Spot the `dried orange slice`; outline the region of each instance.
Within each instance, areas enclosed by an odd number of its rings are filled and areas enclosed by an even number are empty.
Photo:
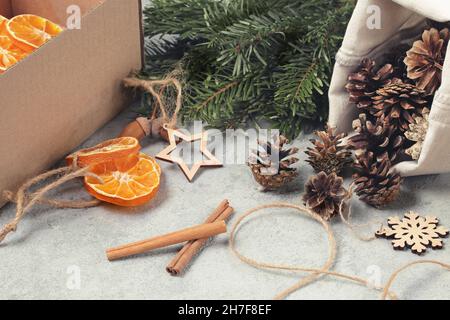
[[[159,190],[161,171],[159,166],[154,159],[147,155],[141,153],[137,156],[139,160],[132,168],[126,171],[121,170],[124,164],[122,159],[115,160],[108,163],[103,163],[92,166],[90,171],[100,177],[104,181],[99,181],[94,177],[85,177],[85,187],[90,194],[99,200],[117,205],[130,207],[142,205],[154,198]]]
[[[0,15],[0,36],[8,36],[8,33],[6,29],[6,25],[8,21],[8,19]]]
[[[63,31],[63,29],[58,25],[44,18],[34,15],[26,14],[16,16],[9,20],[6,25],[6,28],[10,36],[15,40],[15,44],[26,52],[31,52],[38,48]]]
[[[14,46],[13,41],[9,37],[5,36],[0,36],[0,73],[2,73],[22,59],[27,55],[20,49]]]
[[[83,167],[95,164],[116,160],[121,158],[125,158],[131,155],[137,155],[141,148],[138,139],[131,137],[123,137],[105,141],[93,147],[80,150],[69,156],[65,159],[68,165],[72,165],[75,154],[78,158],[78,166]],[[132,163],[131,167],[135,165]]]

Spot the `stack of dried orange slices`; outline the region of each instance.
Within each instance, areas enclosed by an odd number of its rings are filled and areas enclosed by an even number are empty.
[[[9,68],[41,46],[54,37],[61,33],[63,30],[60,26],[44,18],[34,15],[27,14],[14,17],[9,20],[2,16],[0,16],[0,74],[5,72]]]
[[[81,150],[71,155],[66,158],[67,163],[71,165],[76,157],[77,166],[84,167],[89,166],[91,172],[98,176],[101,180],[95,177],[90,176],[84,177],[84,183],[87,190],[90,194],[99,200],[117,205],[130,207],[142,205],[154,198],[159,190],[161,171],[160,167],[153,158],[140,152],[141,148],[137,139],[130,137],[124,137],[106,141],[94,147]]]

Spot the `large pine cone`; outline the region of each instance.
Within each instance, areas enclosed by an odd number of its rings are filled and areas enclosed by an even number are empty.
[[[394,69],[391,64],[387,64],[375,71],[375,61],[367,58],[362,61],[356,72],[349,75],[347,84],[345,88],[346,88],[350,96],[350,101],[357,104],[370,101],[369,95],[381,87],[387,84],[392,80]]]
[[[445,28],[440,31],[434,28],[423,31],[422,40],[414,42],[413,46],[407,53],[407,57],[403,60],[407,67],[407,74],[409,78],[416,81],[417,87],[424,90],[430,94],[434,94],[441,84],[442,78],[442,71],[450,35],[449,29]]]
[[[393,82],[377,90],[372,96],[369,102],[365,103],[361,103],[357,106],[362,110],[377,118],[385,116],[389,123],[402,132],[408,130],[409,124],[414,122],[412,115],[415,114],[420,115],[423,109],[428,106],[429,102],[426,98],[428,97],[425,91],[420,89],[412,84],[406,83],[396,78]]]
[[[317,131],[316,134],[320,140],[313,139],[309,140],[314,144],[314,148],[308,147],[305,153],[310,157],[305,161],[310,164],[317,173],[322,172],[322,171],[330,175],[333,171],[337,174],[341,173],[343,169],[353,162],[352,155],[347,145],[343,144],[342,139],[346,137],[346,134],[335,134],[335,130],[329,127],[324,131]]]
[[[389,173],[391,166],[390,160],[386,157],[378,161],[372,152],[368,152],[358,156],[355,168],[359,171],[354,174],[353,178],[356,186],[355,191],[361,200],[372,206],[379,208],[384,206],[396,200],[399,196],[402,179],[400,175],[395,173]]]
[[[375,157],[379,160],[388,157],[391,163],[395,163],[402,153],[405,139],[396,129],[393,125],[389,123],[383,115],[379,118],[373,121],[368,120],[366,114],[360,114],[358,119],[353,122],[353,128],[357,133],[349,139],[348,144],[351,147],[355,150],[357,155],[370,151],[373,152]]]
[[[310,178],[305,186],[305,193],[303,197],[306,206],[318,214],[326,220],[330,220],[334,216],[338,214],[342,203],[345,201],[345,197],[348,195],[348,191],[343,187],[343,179],[334,173],[328,175],[324,172],[322,172],[317,175]]]
[[[249,166],[256,181],[266,190],[275,190],[285,185],[293,180],[298,174],[296,169],[291,166],[300,160],[292,155],[298,153],[298,148],[285,147],[289,140],[283,136],[278,136],[267,142],[258,141],[258,150],[252,150],[248,163]]]

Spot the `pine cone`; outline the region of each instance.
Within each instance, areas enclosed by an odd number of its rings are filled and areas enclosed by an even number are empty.
[[[357,156],[367,151],[371,151],[377,159],[381,159],[387,156],[393,164],[403,152],[403,147],[405,139],[395,128],[394,126],[389,123],[383,115],[379,118],[373,121],[367,120],[367,114],[360,114],[358,119],[353,122],[353,127],[357,134],[351,137],[348,142],[348,145],[356,151]]]
[[[449,39],[450,35],[449,29],[445,28],[440,31],[432,27],[430,30],[425,30],[422,35],[422,40],[414,42],[413,47],[407,52],[407,56],[404,61],[407,66],[408,76],[410,79],[415,80],[418,87],[430,94],[434,94],[441,84],[442,78],[442,70]]]
[[[427,95],[425,91],[418,88],[414,85],[406,83],[399,79],[395,79],[393,82],[376,91],[376,93],[372,95],[370,103],[361,103],[357,106],[363,111],[367,112],[377,118],[379,118],[384,115],[391,125],[403,132],[408,130],[409,124],[414,122],[412,115],[415,114],[421,115],[422,109],[428,105]]]
[[[333,128],[328,127],[325,131],[316,131],[315,134],[321,139],[319,140],[311,139],[310,141],[314,144],[314,148],[308,147],[306,153],[309,157],[307,161],[317,173],[322,172],[322,171],[330,175],[333,171],[337,174],[341,173],[344,168],[353,162],[351,153],[347,145],[342,145],[342,139],[345,138],[346,134],[335,134]]]
[[[252,171],[255,180],[266,190],[274,190],[279,188],[292,181],[298,174],[296,169],[291,167],[295,163],[299,162],[299,159],[291,156],[299,152],[298,148],[283,148],[288,143],[288,139],[283,136],[278,136],[271,141],[265,142],[258,141],[258,150],[252,150],[248,164]]]
[[[350,74],[348,78],[348,82],[345,88],[346,88],[350,96],[350,101],[357,104],[367,101],[370,101],[370,97],[367,96],[381,87],[387,84],[392,80],[394,68],[391,64],[387,64],[376,71],[374,70],[375,66],[375,61],[368,58],[365,58],[361,63],[358,70],[354,73]]]
[[[334,172],[328,175],[324,172],[320,172],[318,175],[311,177],[305,185],[305,193],[303,197],[306,206],[318,214],[326,220],[330,220],[335,215],[339,214],[340,207],[345,198],[348,194],[348,192],[343,185],[343,179],[337,176]]]
[[[423,113],[422,111],[422,116],[413,116],[415,123],[409,125],[409,130],[404,133],[407,139],[416,143],[405,151],[408,155],[412,157],[413,160],[418,160],[420,156],[422,149],[423,143],[425,139],[428,130],[429,124],[429,114],[430,110],[428,108],[424,108]]]
[[[388,173],[391,168],[391,163],[387,157],[377,160],[372,152],[368,152],[358,156],[355,168],[359,171],[354,174],[353,178],[356,186],[355,191],[362,201],[363,201],[370,205],[378,208],[386,205],[396,200],[399,196],[402,179],[400,175],[395,173]]]

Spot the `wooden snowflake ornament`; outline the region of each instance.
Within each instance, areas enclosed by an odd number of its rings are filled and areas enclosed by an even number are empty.
[[[439,220],[435,217],[427,216],[423,217],[412,211],[405,214],[404,218],[394,217],[388,218],[388,227],[383,227],[378,231],[376,232],[376,236],[392,239],[392,244],[395,249],[402,250],[406,247],[411,248],[412,252],[419,255],[425,252],[428,246],[434,249],[439,249],[443,247],[442,238],[449,234],[449,230],[441,226],[438,226]]]

